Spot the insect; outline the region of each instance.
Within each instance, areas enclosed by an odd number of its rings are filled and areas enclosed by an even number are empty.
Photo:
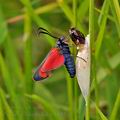
[[[69,47],[67,43],[65,42],[66,40],[64,36],[62,36],[59,38],[52,35],[45,29],[41,27],[40,26],[39,31],[40,35],[41,33],[46,34],[56,39],[57,39],[56,46],[57,47],[52,48],[45,59],[43,61],[38,67],[36,71],[34,72],[33,79],[37,81],[44,79],[50,76],[50,72],[55,69],[59,68],[60,66],[65,65],[67,70],[69,73],[71,78],[73,78],[74,77],[76,73],[74,60],[69,49]]]
[[[75,28],[71,28],[69,31],[70,36],[72,40],[75,44],[77,48],[78,53],[77,51],[76,64],[76,74],[78,81],[78,83],[81,89],[83,96],[85,99],[86,100],[89,93],[90,76],[90,50],[89,39],[89,35],[85,38],[83,34],[78,30]]]

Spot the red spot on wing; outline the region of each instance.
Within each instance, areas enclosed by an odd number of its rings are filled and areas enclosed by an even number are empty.
[[[51,51],[50,51],[45,59],[45,60],[42,65],[41,67],[41,71],[43,72],[47,72],[58,68],[64,64],[64,57],[60,52],[59,48],[52,48]]]

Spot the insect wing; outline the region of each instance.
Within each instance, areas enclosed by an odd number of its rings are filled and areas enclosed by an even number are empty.
[[[64,56],[60,53],[60,49],[58,48],[52,48],[48,55],[47,56],[47,57],[41,67],[41,71],[46,72],[56,69],[63,65],[65,60],[64,61]]]
[[[52,48],[51,50],[40,65],[38,67],[36,71],[34,72],[33,79],[37,81],[40,80],[44,79],[48,77],[49,77],[49,75],[50,71],[55,69],[58,68],[64,64],[64,57],[60,52],[59,48]]]
[[[80,88],[85,99],[86,100],[89,93],[90,76],[90,50],[89,41],[89,37],[86,37],[86,42],[84,47],[82,51],[78,51],[77,57],[78,56],[76,59],[76,74],[78,81],[78,85],[79,83]]]

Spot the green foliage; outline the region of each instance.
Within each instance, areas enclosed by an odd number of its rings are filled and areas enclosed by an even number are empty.
[[[2,0],[0,4],[0,120],[67,120],[100,120],[98,119],[105,120],[109,119],[112,120],[119,120],[120,116],[119,114],[120,108],[120,86],[119,88],[120,80],[119,82],[120,74],[119,75],[120,68],[120,11],[119,0],[104,0],[102,3],[101,0],[86,0],[82,1],[76,0],[59,0],[52,2],[40,0],[41,1],[29,0],[13,1],[12,3],[8,0],[4,1]],[[70,27],[76,27],[86,35],[90,33],[91,49],[91,77],[90,96],[89,94],[86,104],[78,87],[76,77],[75,79],[71,79],[65,69],[62,67],[54,71],[52,76],[44,81],[36,82],[32,80],[32,69],[39,65],[53,45],[55,47],[55,40],[48,36],[47,35],[39,36],[36,34],[33,35],[33,27],[37,32],[36,26],[40,26],[45,28],[49,30],[53,35],[59,36],[63,35],[67,36]],[[75,59],[76,55],[75,50],[75,45],[72,49]]]
[[[7,29],[5,21],[3,15],[1,5],[0,8],[0,29],[1,27],[0,32],[1,39],[0,40],[0,44],[4,41],[7,34]]]

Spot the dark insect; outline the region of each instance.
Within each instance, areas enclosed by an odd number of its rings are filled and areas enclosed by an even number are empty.
[[[73,42],[77,45],[81,44],[85,44],[85,38],[84,34],[75,28],[71,28],[69,31],[70,36]]]

